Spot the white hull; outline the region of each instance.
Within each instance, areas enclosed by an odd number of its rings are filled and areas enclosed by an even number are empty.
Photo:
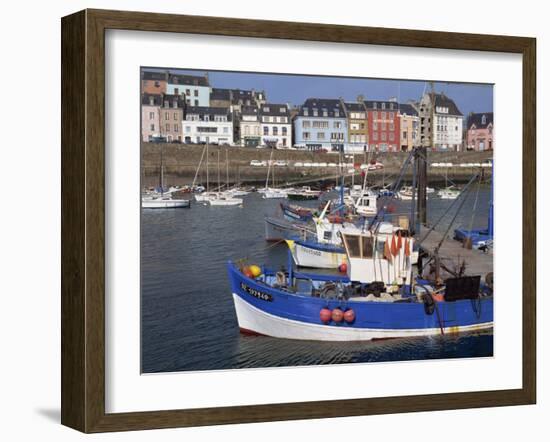
[[[188,200],[159,199],[142,199],[142,208],[149,209],[154,209],[177,208],[185,208],[190,206],[190,201]]]
[[[210,199],[208,203],[212,206],[235,206],[242,205],[244,201],[240,198],[222,198],[218,199]]]
[[[262,198],[265,199],[280,199],[287,198],[287,196],[286,192],[278,191],[266,191],[265,193],[264,191]]]
[[[437,335],[441,334],[441,328],[411,329],[379,329],[355,328],[305,323],[275,316],[258,309],[240,298],[237,294],[233,293],[233,298],[239,326],[241,330],[267,336],[279,338],[302,340],[329,341],[364,341],[368,340]],[[489,329],[493,327],[493,322],[465,326],[456,326],[442,328],[445,334]]]
[[[297,266],[324,269],[337,269],[342,263],[347,262],[347,259],[345,253],[341,253],[318,250],[294,243],[293,241],[286,241],[291,251],[294,262]]]

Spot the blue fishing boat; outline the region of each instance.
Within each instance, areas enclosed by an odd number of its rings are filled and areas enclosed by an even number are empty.
[[[295,271],[289,258],[288,270],[278,271],[252,266],[238,266],[232,262],[228,262],[228,271],[238,323],[242,332],[290,339],[332,341],[352,341],[445,334],[487,329],[493,326],[493,298],[491,289],[482,284],[479,276],[466,276],[447,279],[443,285],[436,286],[412,276],[411,250],[415,239],[407,236],[392,237],[391,244],[377,233],[367,232],[363,234],[342,234],[348,262],[346,275],[320,275]]]
[[[297,221],[308,222],[312,220],[315,209],[309,208],[304,207],[286,203],[281,203],[280,205],[284,218],[290,221]]]

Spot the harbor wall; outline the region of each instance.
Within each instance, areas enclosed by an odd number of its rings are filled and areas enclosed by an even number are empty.
[[[198,145],[145,143],[141,143],[142,160],[142,181],[144,186],[154,186],[158,184],[162,150],[165,185],[183,185],[192,183],[203,154],[204,146]],[[208,146],[209,183],[216,185],[218,178],[218,152],[219,155],[220,182],[225,184],[228,170],[230,183],[238,182],[252,184],[260,184],[265,183],[268,168],[264,166],[250,166],[251,160],[266,161],[270,159],[271,149],[235,147]],[[289,166],[273,166],[277,185],[288,183],[313,183],[322,179],[336,181],[338,169],[334,167],[294,167],[293,162],[339,163],[338,153],[328,153],[294,150],[274,150],[272,159],[286,161]],[[445,171],[450,180],[457,183],[468,181],[479,168],[459,167],[459,163],[482,163],[492,158],[492,150],[483,152],[428,152],[428,163],[452,163],[457,166],[446,168],[428,166],[428,182],[437,185],[445,182]],[[378,184],[391,182],[398,174],[404,161],[409,156],[407,152],[386,152],[380,153],[355,154],[353,158],[345,159],[349,162],[364,164],[374,159],[384,164],[384,170],[368,171],[369,182]],[[206,153],[197,177],[197,183],[206,184]],[[485,179],[491,177],[491,169],[486,167],[483,171]],[[409,169],[404,178],[410,180],[412,173]],[[226,156],[229,164],[227,169]],[[357,177],[361,174],[358,170]]]

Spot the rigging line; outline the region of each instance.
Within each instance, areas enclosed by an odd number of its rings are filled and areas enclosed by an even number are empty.
[[[460,194],[459,197],[454,200],[453,201],[449,207],[440,217],[428,230],[426,234],[422,237],[422,239],[417,242],[417,246],[421,244],[426,240],[429,235],[442,220],[451,210],[457,202],[465,193],[468,188],[475,179],[477,176],[477,174],[475,174],[466,185]]]
[[[437,252],[440,248],[448,233],[454,223],[464,204],[467,199],[467,197],[463,198],[455,214],[445,232],[442,238],[437,246],[435,250]],[[478,177],[479,174],[476,174],[468,184],[469,186],[473,181],[473,179]]]
[[[479,174],[479,178],[477,187],[476,194],[472,211],[471,219],[470,220],[469,231],[471,235],[471,233],[473,226],[474,218],[477,208],[479,194],[481,183],[481,174]]]
[[[414,150],[412,150],[407,157],[402,167],[397,180],[396,181],[393,186],[393,189],[391,190],[392,194],[395,194],[400,183],[404,175],[405,171],[410,163],[411,159],[413,156]],[[370,231],[379,217],[384,211],[384,206],[389,199],[394,197],[382,197],[383,199],[382,203],[382,207],[376,214],[373,218],[368,227]]]

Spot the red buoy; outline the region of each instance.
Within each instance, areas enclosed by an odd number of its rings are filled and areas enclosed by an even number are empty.
[[[338,308],[335,308],[332,312],[332,320],[336,323],[341,323],[344,317],[344,314],[342,310]]]
[[[331,310],[327,308],[323,308],[320,312],[320,319],[324,324],[328,324],[330,322],[332,315],[332,314]]]
[[[354,322],[355,320],[355,313],[353,309],[349,309],[344,312],[344,319],[346,323],[350,324]]]
[[[340,264],[338,268],[339,272],[344,273],[348,272],[347,271],[347,265],[344,261],[342,264]]]

